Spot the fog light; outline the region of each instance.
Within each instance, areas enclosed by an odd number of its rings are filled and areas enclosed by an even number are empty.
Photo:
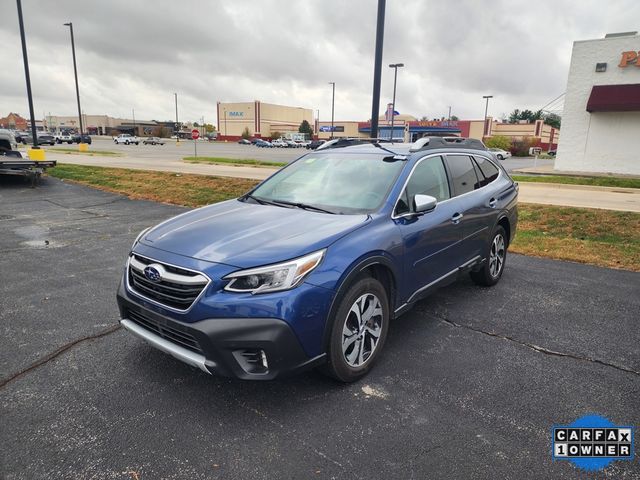
[[[266,352],[261,349],[242,349],[240,350],[234,350],[233,355],[238,363],[244,371],[250,374],[264,374],[268,373],[268,362]]]

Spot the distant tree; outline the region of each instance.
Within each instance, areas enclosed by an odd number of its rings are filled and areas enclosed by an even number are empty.
[[[561,118],[559,115],[553,114],[546,114],[544,118],[544,123],[548,125],[557,129],[560,129],[561,125]]]
[[[200,126],[198,123],[199,122],[193,122],[193,127],[197,127],[196,128]]]
[[[243,139],[249,139],[251,135],[249,130],[248,127],[245,127],[241,135]]]
[[[423,121],[428,121],[428,117],[424,115],[418,120]]]
[[[312,128],[308,121],[307,120],[303,120],[300,125],[298,131],[299,133],[303,133],[309,137],[307,138],[312,138],[314,133]]]
[[[459,117],[455,115],[452,115],[451,118],[452,121],[459,121]]]
[[[281,132],[277,131],[273,131],[275,132],[271,132],[271,139],[278,139],[282,137],[283,136]]]
[[[207,123],[206,122],[205,127],[207,133],[212,133],[216,131],[216,127],[214,125]]]
[[[503,150],[510,151],[512,146],[510,137],[505,136],[497,135],[488,138],[484,141],[485,145],[490,148],[499,148]]]
[[[513,124],[517,123],[520,119],[520,113],[519,109],[514,109],[512,113],[510,114],[508,118],[508,122],[511,124]]]

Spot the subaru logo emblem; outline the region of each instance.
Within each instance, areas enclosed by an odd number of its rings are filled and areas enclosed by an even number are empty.
[[[144,270],[144,274],[147,279],[153,282],[159,282],[162,278],[160,273],[155,267],[151,266],[147,266]]]

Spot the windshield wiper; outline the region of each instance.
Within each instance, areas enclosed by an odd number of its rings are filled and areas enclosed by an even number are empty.
[[[264,205],[268,205],[281,206],[278,203],[254,196],[250,194],[247,194],[240,198],[244,199],[242,200],[251,199],[260,204]]]
[[[324,213],[335,214],[335,212],[311,205],[298,202],[291,202],[283,200],[276,200],[271,203],[278,205],[285,205],[302,209],[307,210],[311,210],[320,212]]]

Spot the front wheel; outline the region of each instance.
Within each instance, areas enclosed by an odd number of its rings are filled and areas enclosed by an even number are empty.
[[[504,159],[503,155],[499,154],[497,156],[499,160],[503,160]]]
[[[485,261],[482,268],[478,271],[474,271],[470,272],[470,276],[476,284],[484,286],[492,286],[498,283],[503,273],[506,260],[507,246],[506,232],[502,226],[497,226],[493,234],[492,239],[485,257]]]
[[[345,382],[353,382],[361,378],[370,371],[384,344],[388,331],[390,314],[387,292],[381,283],[373,278],[367,277],[356,282],[344,295],[338,308],[333,322],[328,351],[328,363],[326,367],[327,373],[338,380]]]

